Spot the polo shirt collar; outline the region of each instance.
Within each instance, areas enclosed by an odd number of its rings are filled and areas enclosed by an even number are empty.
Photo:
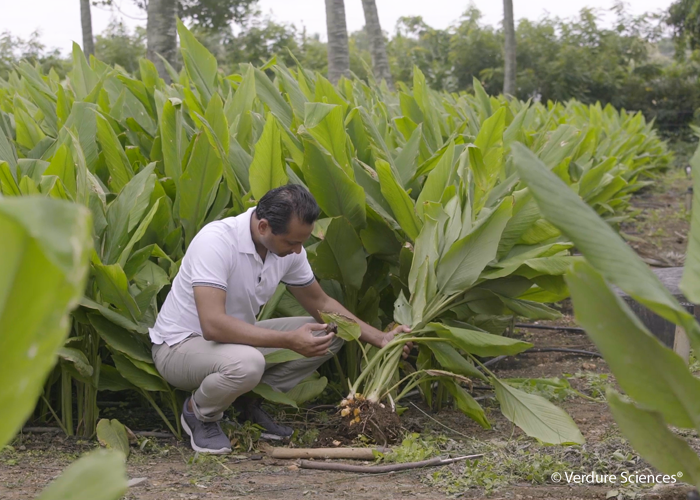
[[[257,253],[250,229],[250,225],[252,214],[256,207],[251,207],[245,212],[237,217],[238,219],[238,240],[237,245],[239,253],[253,254]]]
[[[239,253],[252,254],[258,261],[262,262],[262,261],[255,247],[250,228],[250,223],[255,207],[251,207],[245,212],[237,217],[238,221],[238,249]],[[264,263],[266,263],[279,257],[277,255],[268,250]]]

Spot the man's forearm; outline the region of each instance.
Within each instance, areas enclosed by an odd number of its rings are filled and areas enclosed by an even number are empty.
[[[360,340],[379,347],[379,345],[383,336],[381,331],[366,323],[350,312],[341,304],[334,299],[328,297],[327,301],[318,309],[325,311],[338,313],[349,317],[356,321],[361,326],[361,333]],[[318,312],[314,316],[317,321],[323,322],[319,315],[317,319]]]
[[[225,314],[217,316],[209,321],[207,325],[202,324],[203,335],[205,339],[222,343],[231,343],[248,345],[256,347],[289,348],[289,332],[285,331],[279,331],[256,326],[231,316]]]

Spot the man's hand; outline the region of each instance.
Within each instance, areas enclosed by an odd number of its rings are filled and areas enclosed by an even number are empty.
[[[395,336],[401,333],[407,333],[411,331],[410,327],[403,325],[398,325],[392,330],[388,332],[383,333],[379,343],[376,347],[382,348],[387,344],[392,341]],[[409,342],[404,345],[403,350],[403,359],[406,359],[413,347],[413,342]]]
[[[333,332],[321,335],[316,335],[313,333],[325,330],[327,326],[326,324],[308,323],[298,329],[290,332],[289,348],[294,351],[306,357],[322,356],[328,354],[331,343],[335,335]]]

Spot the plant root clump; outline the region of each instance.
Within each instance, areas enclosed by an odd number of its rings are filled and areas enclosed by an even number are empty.
[[[337,427],[337,433],[347,438],[354,439],[361,435],[365,436],[377,444],[382,445],[394,443],[401,437],[401,423],[397,414],[384,404],[365,399],[360,393],[353,396],[343,400],[339,406],[337,414],[340,421]]]

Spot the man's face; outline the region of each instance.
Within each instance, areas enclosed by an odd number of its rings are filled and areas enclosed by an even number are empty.
[[[313,229],[313,224],[309,225],[302,222],[296,216],[292,216],[286,234],[273,234],[271,228],[266,219],[260,220],[258,228],[260,233],[260,237],[263,244],[268,250],[281,258],[292,253],[300,253],[304,242],[309,238]]]

